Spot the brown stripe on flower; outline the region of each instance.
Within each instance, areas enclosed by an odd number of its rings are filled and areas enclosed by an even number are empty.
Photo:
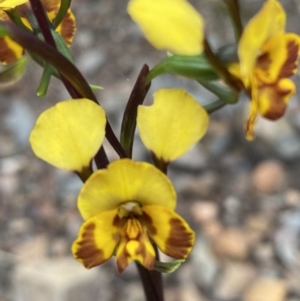
[[[270,58],[269,53],[265,52],[267,53],[264,53],[257,58],[256,67],[257,67],[265,71],[268,71],[270,67],[271,63],[271,59]]]
[[[170,223],[171,229],[169,236],[169,237],[166,242],[166,250],[163,252],[170,256],[177,259],[181,259],[186,258],[189,253],[194,241],[194,233],[190,230],[186,228],[181,220],[177,218],[172,218],[169,223]]]
[[[267,111],[262,114],[265,118],[272,120],[276,120],[283,116],[287,107],[286,102],[284,98],[291,94],[293,92],[289,89],[281,89],[278,87],[278,83],[266,87],[264,88],[268,90],[269,98],[269,107]]]
[[[158,232],[157,231],[154,225],[153,226],[153,221],[151,217],[152,216],[150,216],[143,211],[143,215],[144,221],[147,227],[148,232],[153,236],[154,235]]]
[[[286,78],[291,76],[296,72],[297,68],[297,64],[299,49],[299,43],[298,43],[294,40],[292,40],[287,43],[287,56],[286,60],[283,65],[280,71],[278,79]]]
[[[104,252],[96,246],[94,235],[94,233],[96,226],[94,223],[88,223],[84,228],[82,236],[79,240],[76,241],[76,250],[74,254],[75,258],[79,259],[83,264],[85,267],[89,269],[93,267],[101,264],[107,260],[107,259],[109,259],[104,257]]]
[[[66,15],[61,24],[60,25],[57,30],[61,35],[68,45],[69,46],[71,45],[76,29],[75,18],[71,11],[69,10]]]
[[[42,0],[42,3],[47,13],[51,12],[55,12],[57,14],[58,11],[60,6],[61,1],[59,0]]]
[[[0,61],[4,64],[8,64],[13,62],[17,60],[18,58],[15,52],[10,48],[9,47],[8,42],[7,44],[7,39],[10,39],[6,37],[7,38],[0,38]]]

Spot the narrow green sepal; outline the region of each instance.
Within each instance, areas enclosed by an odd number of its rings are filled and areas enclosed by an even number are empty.
[[[59,52],[63,54],[70,62],[73,62],[73,58],[69,48],[68,46],[60,34],[53,30],[51,30],[52,35],[54,39],[56,46]]]
[[[57,76],[58,74],[57,70],[51,65],[50,64],[46,62],[46,63],[42,62],[44,69],[43,73],[39,86],[37,90],[37,96],[41,97],[45,97],[47,93],[48,87],[50,83],[51,77],[52,75]],[[58,33],[53,30],[51,30],[55,43],[59,52],[63,54],[69,61],[73,62],[73,59],[70,51],[69,48],[59,33]]]
[[[211,82],[205,81],[198,81],[201,85],[214,94],[222,101],[229,104],[233,104],[237,102],[239,98],[239,97],[238,93],[237,93],[223,84],[219,82],[215,81],[209,81]]]
[[[1,25],[0,26],[0,37],[10,36],[10,34],[9,30],[7,30],[5,26]]]
[[[10,20],[16,24],[20,27],[26,30],[29,30],[29,28],[25,25],[20,16],[18,9],[14,8],[14,9],[7,10],[6,13],[10,19]]]
[[[12,64],[11,64],[1,67],[0,76],[0,84],[12,84],[16,82],[21,79],[25,72],[28,60],[26,56],[24,56]]]
[[[93,92],[100,91],[98,90],[102,90],[105,89],[101,86],[89,84],[89,85]]]
[[[213,69],[203,54],[200,55],[194,56],[172,55],[163,60],[150,71],[147,77],[147,82],[149,82],[158,76],[164,74],[172,74],[181,76],[192,79],[209,81],[210,80],[215,80],[220,77],[215,73]]]
[[[138,106],[142,104],[148,91],[150,88],[151,83],[145,84],[145,79],[149,71],[148,65],[144,65],[141,70],[136,82],[134,86],[128,101],[124,112],[122,121],[120,137],[120,142],[125,151],[128,158],[132,158],[132,151],[134,139],[134,135],[136,128],[136,124],[137,112]]]
[[[185,260],[184,259],[180,259],[178,260],[174,260],[170,262],[164,262],[156,261],[155,263],[154,270],[155,270],[162,273],[171,273],[177,270]]]
[[[40,97],[45,97],[47,93],[48,87],[50,83],[51,77],[55,71],[54,67],[48,63],[46,61],[41,79],[37,90],[37,96]]]

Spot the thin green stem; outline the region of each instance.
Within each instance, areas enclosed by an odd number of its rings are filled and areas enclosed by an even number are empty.
[[[145,79],[149,71],[149,67],[146,65],[144,65],[141,70],[127,103],[123,116],[121,128],[120,140],[121,144],[125,150],[128,157],[131,158],[135,132],[136,128],[136,122],[138,106],[142,104],[148,91],[150,87],[151,83],[145,84]]]
[[[238,83],[234,76],[232,76],[226,67],[214,53],[211,48],[206,38],[204,40],[204,52],[208,61],[209,61],[212,66],[224,81],[233,91],[239,92],[240,90]]]
[[[71,4],[71,0],[62,0],[61,3],[59,10],[55,18],[54,18],[52,22],[54,29],[55,29],[60,25],[67,13],[69,9]]]
[[[238,0],[224,0],[225,3],[227,7],[232,23],[235,33],[236,40],[237,42],[239,41],[243,31],[243,27],[240,16],[240,10]]]
[[[204,106],[204,109],[208,112],[206,113],[211,114],[216,111],[222,108],[228,104],[223,101],[219,99],[215,101],[209,104]]]
[[[6,13],[9,17],[11,21],[12,21],[20,27],[24,29],[29,31],[29,29],[23,22],[19,14],[17,9],[15,8],[7,11],[6,12]]]
[[[161,171],[166,174],[167,174],[167,170],[169,162],[166,162],[161,159],[157,158],[158,157],[154,154],[156,153],[151,152],[152,157],[154,162],[154,165]]]
[[[160,272],[153,270],[148,270],[140,264],[136,263],[138,271],[140,275],[142,282],[146,298],[147,301],[164,301],[163,287],[162,276],[161,272]],[[156,260],[159,261],[159,254],[157,246],[154,243],[153,245],[156,255]]]

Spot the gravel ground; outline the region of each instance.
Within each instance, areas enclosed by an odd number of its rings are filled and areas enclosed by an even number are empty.
[[[178,212],[188,220],[197,234],[197,241],[191,256],[177,272],[165,276],[166,301],[300,301],[300,184],[300,107],[299,92],[291,100],[285,117],[275,123],[264,120],[258,120],[256,141],[250,143],[245,140],[243,126],[248,110],[248,101],[242,97],[237,106],[229,106],[212,115],[209,131],[203,140],[186,155],[171,164],[169,174],[178,193]],[[76,197],[82,184],[76,176],[68,172],[53,168],[35,157],[28,144],[28,135],[39,113],[57,102],[69,98],[60,81],[53,79],[46,99],[37,99],[35,92],[41,72],[31,62],[23,79],[15,85],[3,88],[1,92],[0,109],[0,300],[8,301],[125,300],[145,300],[134,265],[129,266],[122,275],[117,275],[114,259],[100,267],[87,271],[71,257],[70,246],[82,221],[76,207]],[[90,82],[105,87],[97,94],[116,133],[120,130],[121,116],[138,73],[144,63],[152,66],[166,55],[154,49],[147,43],[126,13],[126,1],[109,0],[85,1],[73,0],[72,7],[77,19],[78,30],[72,48],[76,64]],[[207,1],[191,1],[204,15],[209,38],[215,48],[233,41],[231,26],[221,0]],[[155,80],[146,101],[150,104],[152,92],[161,87],[184,87],[202,103],[212,101],[214,97],[195,83],[170,76],[164,76]],[[300,9],[298,0],[281,0],[288,13],[288,30],[300,33]],[[256,12],[263,1],[243,0],[242,5],[245,21]],[[137,137],[134,149],[134,159],[145,160],[150,157]],[[115,154],[107,145],[107,151],[111,160],[117,159]],[[300,84],[298,73],[294,78],[298,88]]]

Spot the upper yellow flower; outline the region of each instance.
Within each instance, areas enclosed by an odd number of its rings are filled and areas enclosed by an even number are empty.
[[[255,120],[258,113],[267,118],[273,120],[280,118],[284,113],[288,102],[290,98],[295,92],[295,84],[287,78],[291,76],[297,71],[300,45],[300,37],[292,33],[285,33],[285,27],[286,15],[280,3],[276,0],[268,0],[261,9],[249,22],[242,35],[238,48],[239,64],[235,64],[230,67],[231,72],[236,76],[241,79],[245,87],[251,95],[250,112],[246,127],[246,136],[248,140],[252,140]]]
[[[153,269],[155,264],[155,251],[152,244],[154,242],[162,252],[176,259],[183,259],[187,257],[191,250],[194,243],[194,233],[187,224],[174,210],[176,203],[176,196],[173,186],[167,177],[152,165],[141,162],[137,163],[128,159],[124,159],[113,162],[109,165],[107,170],[99,170],[90,177],[81,190],[78,200],[79,210],[85,220],[79,231],[79,235],[72,247],[73,256],[85,265],[87,269],[101,264],[108,260],[111,256],[115,255],[119,272],[122,272],[131,261],[138,261],[148,269]]]
[[[171,51],[177,54],[188,55],[195,55],[201,53],[203,49],[204,26],[202,16],[185,0],[130,0],[128,7],[128,12],[133,20],[138,24],[151,44],[158,49]]]
[[[2,9],[2,10],[15,8],[15,7],[25,3],[29,1],[27,0],[0,0],[0,9]]]
[[[24,53],[24,49],[18,44],[8,37],[2,37],[0,40],[0,61],[4,64],[8,64],[13,62],[21,58]],[[75,18],[73,14],[70,9],[69,9],[66,15],[60,25],[56,28],[56,32],[58,32],[69,46],[71,45],[76,29]],[[52,21],[57,14],[60,6],[61,0],[41,0],[42,3],[47,13],[49,20]],[[21,19],[28,29],[33,30],[30,24],[27,16],[23,9],[23,5],[17,8],[20,15]],[[2,7],[0,2],[0,20],[5,21],[9,21],[9,18]],[[2,3],[9,3],[14,4],[17,6],[29,1],[11,1],[7,0]]]
[[[146,147],[153,152],[158,159],[166,163],[174,160],[185,153],[203,137],[208,127],[209,117],[205,110],[192,96],[182,89],[162,89],[154,92],[154,104],[151,106],[139,106],[138,110],[137,125],[142,140]]]

